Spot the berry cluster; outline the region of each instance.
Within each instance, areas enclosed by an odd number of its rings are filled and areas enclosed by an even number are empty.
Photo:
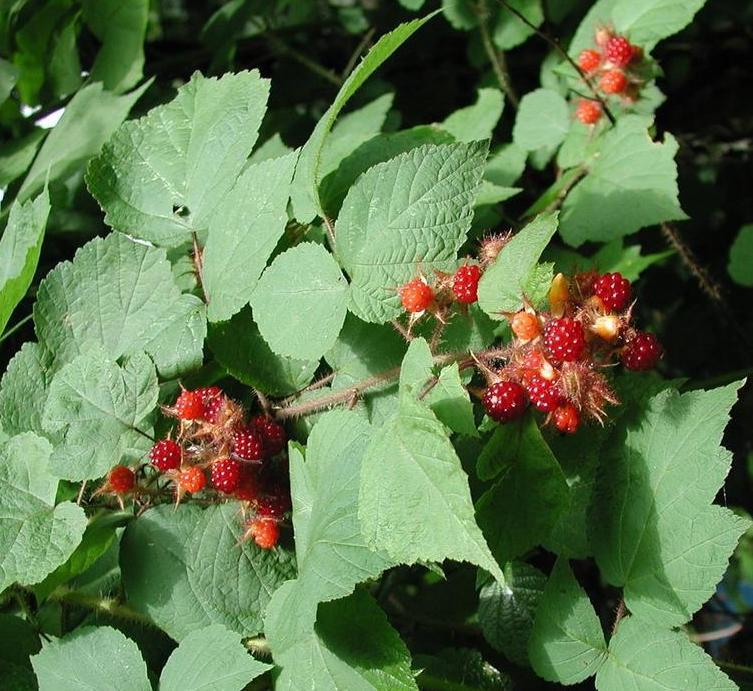
[[[243,502],[243,514],[245,518],[245,539],[253,538],[260,547],[268,549],[277,545],[280,533],[280,523],[291,506],[287,478],[287,459],[283,455],[287,441],[285,430],[268,415],[259,415],[246,421],[243,407],[223,393],[219,387],[213,386],[190,391],[183,389],[174,404],[163,408],[164,412],[179,421],[178,427],[167,437],[156,442],[149,453],[150,466],[173,487],[177,503],[187,494],[196,494],[203,491],[218,498],[230,498]],[[122,501],[123,496],[139,492],[135,473],[124,465],[112,469],[102,490],[113,493]]]
[[[642,66],[644,56],[641,48],[632,44],[623,36],[616,34],[608,29],[601,28],[596,31],[595,39],[596,47],[584,50],[579,54],[577,63],[587,78],[594,81],[597,89],[606,96],[619,96],[630,103],[636,100],[644,80]],[[576,116],[584,125],[595,125],[602,117],[602,105],[596,100],[581,98],[576,106]]]
[[[501,366],[491,362],[482,367],[489,383],[482,396],[482,403],[489,417],[498,422],[505,422],[521,417],[529,406],[546,414],[546,421],[562,433],[572,434],[577,431],[584,417],[603,422],[606,405],[617,403],[617,398],[602,370],[620,360],[627,370],[641,371],[654,368],[662,354],[662,348],[655,335],[639,331],[632,326],[632,291],[630,282],[618,273],[585,272],[568,279],[561,273],[555,277],[549,292],[549,311],[537,311],[531,306],[508,316],[514,337],[512,343],[498,353]]]

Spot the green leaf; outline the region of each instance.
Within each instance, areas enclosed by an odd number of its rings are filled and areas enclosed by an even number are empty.
[[[47,470],[53,447],[46,440],[31,433],[18,435],[3,443],[0,453],[0,592],[15,582],[30,585],[40,582],[52,571],[69,558],[81,540],[86,524],[84,509],[68,501],[54,506],[58,480]]]
[[[611,17],[612,10],[621,0],[597,0],[590,8],[578,27],[567,51],[571,57],[576,58],[583,49],[593,47],[594,43],[596,27],[609,24]]]
[[[421,669],[417,678],[420,688],[441,689],[448,691],[512,691],[514,687],[510,677],[489,664],[477,650],[463,648],[459,649],[440,649],[435,655],[418,655],[414,657],[414,667]]]
[[[597,671],[607,656],[607,650],[600,622],[586,594],[573,575],[567,560],[560,558],[556,563],[539,602],[528,648],[529,658],[534,671],[543,679],[568,685],[583,681]]]
[[[117,92],[127,89],[134,85],[141,79],[144,60],[143,45],[146,31],[149,8],[149,0],[132,0],[124,3],[119,0],[83,0],[83,19],[102,44],[92,67],[90,77],[92,81],[101,81],[107,90]]]
[[[318,360],[299,360],[275,354],[266,343],[252,319],[250,308],[244,308],[229,321],[210,326],[207,342],[216,359],[231,375],[244,384],[255,388],[266,394],[274,396],[285,396],[301,390],[311,382],[318,366]],[[0,403],[2,400],[2,393],[0,389]]]
[[[493,131],[502,114],[504,106],[504,99],[501,91],[494,88],[481,88],[478,92],[477,100],[473,105],[457,110],[446,118],[439,126],[452,135],[457,141],[468,143],[479,140],[490,139]]]
[[[527,153],[513,142],[500,147],[491,153],[487,161],[484,179],[501,187],[508,187],[514,184],[520,177],[525,169]]]
[[[433,372],[433,359],[427,342],[422,338],[414,338],[411,342],[402,364],[400,376],[400,388],[423,400],[431,409],[440,421],[453,431],[470,436],[478,436],[473,413],[473,408],[467,391],[461,381],[457,363],[444,367],[436,378]]]
[[[643,691],[685,691],[689,689],[702,689],[706,691],[732,691],[739,688],[726,677],[699,645],[690,642],[683,632],[654,629],[636,615],[621,621],[617,632],[610,642],[609,652],[596,676],[596,688],[600,691],[611,691],[615,689],[639,689]]]
[[[0,386],[0,425],[6,434],[12,435],[27,432],[33,432],[41,436],[47,436],[42,424],[42,417],[48,394],[48,390],[53,376],[52,363],[52,356],[36,343],[26,342],[11,360],[8,365]]]
[[[674,159],[678,146],[676,141],[670,134],[666,134],[664,143],[653,142],[646,131],[650,121],[641,116],[627,115],[619,119],[615,128],[606,133],[600,154],[591,165],[589,174],[575,186],[565,200],[560,221],[560,232],[567,243],[576,247],[587,241],[606,242],[632,233],[644,227],[666,221],[686,219],[686,215],[679,206],[676,165]]]
[[[643,255],[639,245],[624,246],[623,240],[619,239],[603,245],[600,249],[592,258],[598,270],[603,273],[612,272],[618,272],[631,281],[635,281],[645,269],[673,255],[673,250]]]
[[[704,5],[707,0],[619,0],[612,10],[612,17],[616,31],[627,35],[632,42],[642,47],[650,52],[659,41],[680,31],[691,22],[694,16]]]
[[[442,8],[444,15],[447,20],[455,29],[462,30],[469,30],[477,26],[479,21],[477,10],[471,0],[442,0]]]
[[[732,454],[719,446],[729,417],[728,412],[737,399],[740,382],[718,389],[680,394],[672,390],[662,392],[650,399],[645,410],[638,409],[625,416],[607,445],[595,491],[591,515],[591,540],[601,573],[610,584],[624,587],[625,602],[630,612],[657,626],[672,627],[685,623],[714,592],[740,536],[750,524],[727,509],[711,504],[730,468]]]
[[[101,688],[105,679],[108,688],[114,691],[151,691],[146,666],[135,643],[118,630],[108,627],[85,626],[77,629],[64,637],[45,644],[41,652],[31,658],[41,691],[84,691],[88,689]]]
[[[47,131],[41,128],[35,128],[28,135],[0,143],[0,186],[5,187],[25,173],[34,159]]]
[[[26,293],[33,279],[39,259],[41,248],[50,207],[48,194],[46,190],[34,200],[21,204],[16,202],[11,206],[9,220],[0,239],[0,333],[3,332],[14,309]]]
[[[319,607],[316,626],[288,647],[276,646],[277,635],[276,626],[290,616],[289,610],[280,610],[279,603],[286,603],[285,590],[296,586],[287,582],[274,596],[266,619],[265,632],[272,645],[275,662],[282,670],[274,685],[277,691],[297,690],[304,687],[324,691],[348,690],[353,691],[409,691],[417,689],[410,667],[410,653],[374,600],[365,592],[358,590],[346,599],[323,604]]]
[[[219,623],[193,632],[184,638],[165,664],[160,677],[160,691],[204,691],[208,689],[215,691],[242,691],[249,682],[271,668],[271,666],[255,660],[241,643],[240,636]]]
[[[143,351],[152,356],[161,375],[168,378],[201,365],[203,355],[202,350],[206,329],[204,305],[196,296],[180,293],[176,285],[164,250],[147,247],[117,233],[112,233],[104,239],[96,238],[78,250],[72,262],[62,262],[40,284],[37,302],[34,307],[34,319],[38,338],[45,348],[54,354],[56,367],[68,362],[95,344],[101,345],[113,359]]]
[[[522,561],[511,561],[504,566],[505,583],[502,584],[492,581],[483,586],[479,595],[478,619],[485,638],[494,648],[502,652],[512,662],[521,666],[528,666],[528,657],[527,646],[533,627],[536,609],[542,596],[547,579],[539,570]]]
[[[0,58],[0,106],[8,99],[17,80],[18,74],[17,68],[10,62]]]
[[[563,141],[570,128],[570,115],[567,103],[559,93],[546,89],[538,89],[525,95],[521,101],[513,130],[513,140],[516,145],[529,152],[544,148],[556,147]]]
[[[283,613],[282,619],[274,623],[273,653],[295,644],[297,638],[313,630],[318,603],[348,596],[359,582],[375,577],[392,564],[386,556],[371,550],[364,541],[358,519],[358,499],[361,462],[371,436],[371,426],[353,411],[332,411],[323,415],[315,424],[309,437],[305,456],[294,447],[291,451],[291,483],[298,577],[273,599],[275,611]],[[289,612],[296,612],[296,617],[290,617]]]
[[[504,319],[503,312],[514,312],[521,308],[531,280],[535,275],[536,264],[557,228],[558,214],[554,212],[538,216],[521,230],[506,244],[493,263],[484,273],[479,284],[479,306],[493,319],[500,320]]]
[[[748,224],[741,227],[730,249],[729,256],[728,271],[732,279],[740,285],[748,287],[753,286],[753,224]]]
[[[518,46],[535,33],[534,29],[530,27],[504,7],[500,7],[498,17],[492,35],[494,43],[501,51],[509,50]],[[534,26],[538,27],[544,22],[544,15],[542,0],[509,0],[509,5],[519,11]]]
[[[499,460],[499,474],[493,486],[482,495],[477,504],[477,518],[494,556],[500,564],[523,554],[532,547],[542,543],[548,536],[562,513],[569,504],[569,490],[564,476],[554,456],[544,440],[534,418],[529,415],[522,423],[514,448],[505,448]],[[493,449],[500,449],[500,439],[508,439],[508,433],[496,430],[489,444]]]
[[[19,617],[8,614],[0,614],[0,680],[0,688],[8,689],[14,691],[37,691],[38,686],[29,658],[40,650],[41,646],[39,638],[32,625],[27,621]]]
[[[150,510],[128,525],[121,541],[121,569],[129,603],[147,615],[170,636],[179,641],[195,630],[213,624],[222,624],[231,630],[247,636],[261,631],[263,614],[271,595],[280,584],[294,576],[295,570],[292,556],[281,548],[271,551],[259,549],[251,540],[239,543],[244,531],[238,504],[232,502],[203,508],[195,504],[183,505],[176,511],[173,506],[163,505]]]
[[[263,270],[284,231],[288,219],[287,210],[291,181],[297,157],[295,152],[280,158],[268,160],[248,167],[228,193],[221,207],[211,218],[203,259],[203,286],[208,299],[208,317],[210,321],[223,321],[230,318],[247,304]]]
[[[51,471],[59,477],[76,481],[101,477],[113,466],[124,460],[138,458],[151,446],[148,437],[151,433],[147,418],[156,407],[159,391],[153,362],[145,354],[130,356],[121,367],[100,351],[94,350],[79,356],[59,371],[53,378],[43,416],[43,426],[50,432],[65,431],[63,443],[57,447]]]
[[[190,238],[192,233],[206,230],[215,211],[236,180],[255,142],[268,97],[269,81],[260,78],[258,71],[244,71],[218,78],[206,78],[196,73],[171,102],[153,109],[144,117],[124,123],[104,147],[100,156],[90,162],[86,175],[87,186],[105,212],[105,222],[118,231],[162,245],[176,245]]]
[[[422,7],[426,0],[399,0],[400,4],[407,9],[414,11],[418,10]]]
[[[255,320],[263,337],[275,353],[303,360],[317,360],[333,346],[342,327],[347,310],[348,285],[332,255],[321,245],[314,243],[302,243],[278,256],[263,274],[251,298]]]
[[[81,170],[86,161],[98,154],[104,144],[123,121],[131,109],[152,82],[148,82],[127,94],[119,96],[104,90],[101,83],[94,83],[79,90],[67,106],[59,122],[48,135],[18,192],[17,199],[22,202],[34,195],[44,186],[45,182],[64,178]]]
[[[435,146],[428,145],[417,148],[370,168],[349,191],[345,199],[335,228],[337,256],[351,277],[350,310],[366,321],[383,323],[397,317],[401,310],[397,288],[415,275],[419,266],[425,271],[449,268],[465,240],[473,215],[473,201],[483,173],[486,153],[486,142]]]
[[[392,31],[382,36],[365,57],[351,73],[340,89],[334,101],[318,123],[301,153],[294,180],[292,195],[293,206],[296,219],[303,223],[309,223],[317,214],[324,215],[319,195],[318,189],[322,176],[321,167],[324,148],[337,116],[360,86],[414,33],[437,13],[432,13],[423,18],[414,20],[400,25]]]
[[[424,404],[415,400],[409,392],[402,392],[397,414],[375,433],[363,462],[359,504],[359,517],[367,544],[376,549],[382,549],[397,562],[411,564],[421,561],[441,561],[447,558],[475,563],[502,580],[501,570],[493,558],[476,523],[467,478],[444,427]]]
[[[337,217],[348,190],[364,172],[375,165],[386,161],[425,144],[448,144],[454,141],[453,136],[436,126],[430,125],[421,125],[407,130],[377,135],[360,146],[342,161],[336,170],[323,178],[319,188],[319,194],[323,208],[330,217]]]

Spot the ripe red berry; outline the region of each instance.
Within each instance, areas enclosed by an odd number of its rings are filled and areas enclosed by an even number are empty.
[[[575,434],[579,428],[580,422],[580,414],[578,410],[573,404],[568,402],[554,409],[553,418],[555,426],[562,434]]]
[[[222,390],[219,386],[214,385],[207,387],[201,387],[196,391],[201,394],[202,398],[205,403],[209,400],[218,396],[222,394]]]
[[[658,339],[654,334],[643,332],[637,332],[626,344],[622,352],[621,357],[622,363],[627,369],[635,371],[642,371],[649,370],[655,367],[663,353],[663,349]]]
[[[238,500],[245,501],[254,501],[259,497],[260,489],[259,481],[254,467],[246,464],[241,466],[241,475],[237,486],[233,494]]]
[[[131,469],[122,465],[117,465],[111,469],[108,475],[107,481],[111,490],[117,494],[125,494],[131,491],[135,485],[135,475]]]
[[[211,467],[211,484],[218,490],[226,494],[232,494],[238,486],[241,478],[241,465],[239,461],[229,458],[225,458],[215,462]]]
[[[263,549],[271,549],[279,542],[280,530],[277,520],[269,518],[256,518],[251,521],[248,526],[248,533],[253,537],[256,544]]]
[[[432,288],[421,278],[416,278],[401,286],[398,291],[403,306],[409,313],[420,313],[427,309],[430,305],[434,298],[434,293]]]
[[[532,406],[538,410],[544,412],[552,412],[562,403],[563,397],[556,383],[543,377],[536,372],[525,378],[525,389]]]
[[[452,286],[453,293],[458,302],[466,304],[470,304],[478,301],[478,285],[481,275],[481,268],[476,265],[470,264],[459,267],[453,277]]]
[[[218,423],[222,409],[224,409],[227,398],[219,387],[213,386],[198,390],[202,392],[204,408],[204,412],[203,416],[205,420],[213,424]]]
[[[529,341],[534,339],[540,335],[541,331],[540,323],[536,315],[525,310],[521,310],[512,317],[511,324],[511,328],[516,337],[524,341]]]
[[[523,415],[527,404],[525,390],[519,383],[509,380],[503,380],[490,385],[483,394],[482,403],[489,417],[498,422],[506,422],[517,418]]]
[[[631,298],[631,283],[619,273],[608,273],[599,277],[593,284],[593,292],[601,301],[606,309],[610,311],[619,312],[626,308]]]
[[[277,455],[286,447],[287,441],[287,436],[284,428],[271,417],[264,415],[259,415],[252,419],[249,424],[249,428],[261,436],[264,446],[264,454],[269,457]]]
[[[577,106],[576,112],[576,116],[579,121],[585,125],[593,125],[601,118],[602,112],[601,105],[596,101],[588,99],[580,99]]]
[[[244,460],[261,460],[264,456],[264,439],[260,433],[251,429],[245,428],[234,432],[232,439],[232,450],[235,455]]]
[[[578,61],[578,65],[584,72],[589,73],[595,71],[600,65],[602,56],[598,51],[591,49],[585,49],[579,54]]]
[[[601,78],[599,82],[599,86],[601,90],[608,94],[618,94],[624,92],[628,83],[625,75],[620,69],[613,69],[605,73]]]
[[[625,37],[616,35],[610,38],[607,42],[604,51],[606,60],[618,67],[623,67],[629,64],[633,58],[635,54],[633,46]]]
[[[191,466],[181,471],[178,476],[177,483],[181,490],[190,493],[196,493],[202,490],[206,484],[206,477],[204,473],[199,467]]]
[[[257,513],[260,517],[280,519],[290,507],[290,502],[288,497],[280,494],[263,495],[258,501],[257,508]]]
[[[174,407],[175,415],[182,420],[196,420],[201,418],[204,413],[204,405],[200,391],[183,390],[176,401]]]
[[[553,364],[576,361],[582,356],[586,345],[584,328],[580,321],[567,317],[552,319],[545,326],[543,339],[546,353]]]
[[[163,472],[176,469],[180,466],[182,455],[182,451],[180,445],[172,439],[162,439],[153,446],[150,452],[149,457],[153,465],[158,471]]]

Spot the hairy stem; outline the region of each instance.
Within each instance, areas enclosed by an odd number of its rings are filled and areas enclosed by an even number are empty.
[[[0,337],[0,343],[1,343],[21,328],[33,318],[33,314],[29,314],[18,322],[4,333]]]
[[[495,47],[489,32],[488,23],[488,11],[485,0],[481,0],[476,8],[479,19],[479,27],[484,48],[487,55],[491,63],[493,71],[501,89],[507,96],[514,108],[517,109],[519,104],[519,98],[513,86],[510,78],[506,60],[505,53]]]

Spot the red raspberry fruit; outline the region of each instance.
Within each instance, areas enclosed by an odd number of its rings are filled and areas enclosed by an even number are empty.
[[[551,412],[557,408],[562,402],[563,397],[556,383],[544,378],[540,374],[534,373],[527,377],[525,382],[525,386],[528,397],[533,407],[542,412]]]
[[[174,407],[175,415],[182,420],[196,420],[201,418],[204,413],[204,405],[200,391],[183,390],[176,401]]]
[[[607,61],[618,67],[623,67],[629,64],[632,60],[635,54],[633,46],[625,37],[616,35],[610,38],[607,42],[604,51]]]
[[[253,537],[256,544],[263,549],[272,549],[279,542],[280,530],[277,520],[269,518],[258,518],[251,521],[248,526],[248,533]]]
[[[602,56],[598,51],[591,49],[585,49],[579,54],[578,61],[578,66],[586,73],[590,73],[596,70],[600,65]]]
[[[152,464],[158,471],[163,472],[176,469],[180,466],[182,454],[181,446],[172,439],[164,439],[157,442],[152,448],[149,455]]]
[[[481,275],[481,270],[479,266],[470,264],[459,267],[453,277],[452,286],[453,293],[458,302],[466,304],[475,303],[478,299],[478,285]]]
[[[617,312],[624,310],[627,306],[631,298],[631,283],[619,273],[608,273],[599,277],[593,284],[593,292],[601,301],[607,310]]]
[[[519,383],[509,380],[503,380],[490,385],[483,394],[482,403],[489,417],[498,422],[506,422],[521,417],[525,411],[527,403],[524,389]]]
[[[555,426],[562,434],[575,434],[579,428],[580,422],[580,414],[578,410],[573,404],[568,402],[554,409],[553,418]]]
[[[594,125],[601,118],[602,112],[601,105],[596,101],[588,99],[580,99],[576,109],[576,116],[579,121],[585,125]]]
[[[257,507],[257,513],[260,517],[280,519],[290,507],[290,502],[287,496],[274,494],[264,496],[259,499]]]
[[[586,345],[584,328],[580,321],[567,317],[552,319],[545,326],[543,339],[546,352],[553,364],[576,361],[582,356]]]
[[[184,491],[190,493],[196,493],[202,490],[206,484],[206,477],[204,473],[199,467],[191,466],[181,471],[178,477],[177,484]]]
[[[398,291],[403,306],[409,313],[420,313],[427,309],[430,305],[434,298],[434,293],[432,288],[421,278],[416,278],[401,286]]]
[[[242,465],[241,470],[241,474],[239,482],[234,492],[235,498],[242,501],[254,501],[259,497],[260,489],[258,478],[254,468],[248,465]]]
[[[241,478],[241,464],[236,460],[228,458],[224,458],[215,462],[211,468],[211,481],[213,486],[218,490],[226,494],[232,494],[238,486]]]
[[[214,386],[204,387],[197,389],[197,392],[201,394],[202,399],[205,403],[211,399],[216,397],[222,394],[222,390],[219,386],[213,385]]]
[[[260,433],[250,429],[246,428],[237,431],[233,434],[232,441],[232,450],[235,455],[244,460],[262,460],[264,456],[264,440]]]
[[[131,469],[122,465],[117,465],[110,470],[107,479],[110,489],[117,494],[125,494],[131,491],[135,485],[135,475]]]
[[[512,317],[511,324],[511,328],[516,337],[524,341],[529,341],[534,339],[540,335],[541,331],[541,327],[538,319],[534,313],[521,310]]]
[[[620,69],[613,69],[605,73],[601,78],[599,82],[599,86],[601,90],[608,94],[618,94],[624,92],[628,83],[625,75]]]
[[[627,369],[635,371],[642,371],[649,370],[655,367],[663,353],[663,349],[658,339],[654,334],[643,332],[637,332],[626,344],[622,352],[621,357],[622,363]]]
[[[287,441],[287,436],[284,428],[271,417],[264,415],[259,415],[252,419],[249,424],[249,428],[261,436],[264,444],[264,451],[265,455],[270,457],[279,454],[286,447]]]

